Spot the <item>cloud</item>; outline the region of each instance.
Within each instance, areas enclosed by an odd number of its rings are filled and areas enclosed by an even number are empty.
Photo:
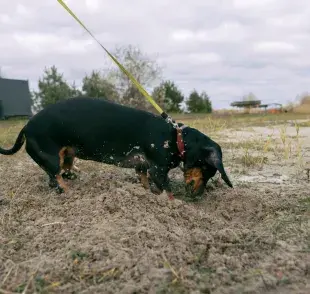
[[[298,49],[294,44],[283,42],[278,42],[266,41],[268,42],[263,42],[255,43],[253,47],[254,51],[258,53],[271,54],[288,54],[293,53],[291,54],[298,53]]]
[[[92,40],[67,40],[67,38],[50,33],[17,33],[13,34],[13,38],[23,50],[26,50],[37,55],[54,54],[65,54],[67,53],[72,55],[79,54],[77,55],[85,54],[89,54],[94,49],[92,45]]]
[[[205,90],[210,96],[215,108],[228,107],[233,100],[239,99],[248,92],[252,92],[264,102],[276,102],[285,103],[290,100],[294,100],[297,94],[309,90],[310,60],[308,49],[310,45],[310,3],[305,0],[293,1],[285,0],[223,0],[219,1],[207,0],[194,0],[190,2],[171,0],[146,1],[138,0],[127,1],[123,0],[66,0],[70,7],[109,50],[118,45],[130,44],[139,46],[143,51],[163,66],[165,78],[174,80],[186,95],[194,88],[200,91]],[[36,88],[37,80],[42,74],[45,66],[56,65],[64,74],[68,81],[80,83],[84,75],[94,69],[104,69],[115,66],[106,54],[56,1],[45,1],[33,0],[25,5],[23,1],[14,0],[8,1],[0,0],[0,64],[2,74],[7,77],[29,79],[32,88]]]
[[[276,0],[254,0],[250,1],[244,0],[233,0],[233,6],[237,9],[242,9],[246,10],[251,9],[255,9],[262,8],[268,6],[277,4],[279,2]]]
[[[196,42],[205,43],[233,43],[243,41],[246,37],[247,33],[245,28],[241,24],[237,22],[224,22],[217,27],[206,30],[199,30],[195,31],[185,30],[178,30],[172,33],[172,39],[176,41]]]

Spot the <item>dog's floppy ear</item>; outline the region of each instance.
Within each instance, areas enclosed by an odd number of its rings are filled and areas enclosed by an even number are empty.
[[[222,177],[225,182],[229,187],[233,188],[233,186],[226,173],[222,162],[222,158],[218,151],[213,147],[204,147],[205,152],[206,150],[206,155],[205,160],[209,165],[215,167],[220,173]]]

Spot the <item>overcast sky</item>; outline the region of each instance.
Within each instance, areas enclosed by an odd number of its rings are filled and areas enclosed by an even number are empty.
[[[204,90],[210,95],[214,108],[226,108],[233,101],[251,91],[264,102],[277,102],[284,103],[295,100],[297,94],[310,90],[310,0],[193,0],[189,1],[165,0],[148,1],[144,0],[67,0],[66,2],[72,9],[107,48],[112,50],[117,45],[133,44],[138,46],[151,57],[156,59],[164,68],[164,77],[175,81],[186,95],[194,88],[200,91]],[[9,1],[0,0],[0,63],[2,75],[9,78],[29,79],[31,88],[35,88],[45,66],[56,65],[70,82],[74,80],[79,84],[84,75],[94,69],[101,69],[107,66],[114,66],[105,53],[62,7],[56,0]]]

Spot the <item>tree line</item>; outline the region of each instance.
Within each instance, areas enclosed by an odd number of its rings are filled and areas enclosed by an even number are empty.
[[[152,105],[148,102],[128,78],[116,67],[110,70],[106,73],[94,70],[90,74],[86,74],[82,81],[82,85],[79,90],[74,83],[70,85],[65,79],[63,73],[60,73],[55,65],[44,69],[43,75],[38,82],[38,91],[31,91],[34,111],[38,111],[61,100],[81,96],[107,99],[118,103],[136,108],[154,112]],[[138,48],[131,46],[117,47],[112,53],[138,81],[142,85],[147,88],[153,87],[154,83],[158,83],[151,93],[154,99],[163,109],[169,113],[180,113],[184,111],[181,107],[182,102],[186,104],[188,112],[195,113],[212,113],[212,104],[210,99],[205,91],[200,93],[194,89],[191,92],[186,98],[174,81],[162,79],[162,68],[153,60],[148,57]]]

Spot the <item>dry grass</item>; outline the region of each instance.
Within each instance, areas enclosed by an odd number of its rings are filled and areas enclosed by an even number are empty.
[[[307,114],[309,114],[310,112],[310,96],[308,95],[304,95],[300,100],[298,104],[298,105],[295,106],[293,110],[294,113]]]
[[[266,114],[263,113],[259,114],[239,114],[235,115],[229,114],[218,115],[214,114],[199,114],[195,115],[189,114],[176,114],[172,116],[177,120],[183,121],[189,125],[199,128],[202,127],[206,130],[221,129],[232,129],[248,127],[253,126],[267,126],[269,127],[281,124],[287,122],[292,122],[302,120],[310,121],[310,113],[292,113]]]
[[[211,116],[200,118],[185,117],[184,122],[196,127],[217,140],[223,148],[225,165],[235,186],[233,190],[226,187],[218,176],[209,183],[205,197],[198,202],[186,202],[181,172],[177,169],[170,173],[177,200],[170,203],[165,195],[157,196],[145,191],[138,183],[133,172],[101,164],[82,161],[79,165],[82,171],[80,177],[70,184],[70,194],[60,196],[48,188],[46,176],[23,151],[11,157],[0,155],[0,293],[219,293],[310,293],[310,212],[309,183],[297,163],[306,161],[310,143],[309,129],[293,122],[302,117],[287,116],[245,117],[215,118]],[[0,124],[0,145],[10,147],[25,121],[8,121]],[[240,181],[243,175],[260,177],[261,181]],[[285,175],[288,180],[274,182]]]
[[[11,119],[13,120],[0,121],[0,145],[3,146],[10,146],[14,143],[16,139],[18,134],[27,121],[25,120],[21,120]]]

